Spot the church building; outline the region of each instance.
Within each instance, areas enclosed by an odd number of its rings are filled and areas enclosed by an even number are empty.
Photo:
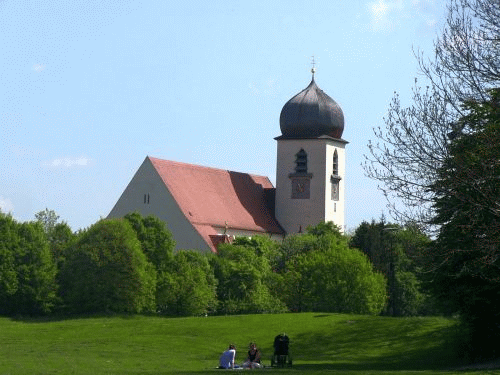
[[[308,226],[331,221],[343,230],[344,226],[345,147],[348,142],[342,139],[344,117],[340,106],[317,86],[313,76],[310,84],[286,103],[282,109],[280,117],[281,135],[277,137],[277,155],[276,188],[267,177],[147,157],[137,171],[110,213],[109,218],[124,217],[127,213],[136,211],[145,216],[152,214],[165,221],[177,244],[175,249],[193,249],[216,252],[218,244],[230,242],[236,236],[251,236],[257,234],[264,234],[276,239],[282,239],[288,234],[301,233]]]

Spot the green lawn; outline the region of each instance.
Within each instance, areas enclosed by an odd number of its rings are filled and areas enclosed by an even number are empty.
[[[475,374],[487,372],[452,370],[460,367],[462,363],[453,356],[451,341],[456,334],[455,321],[442,318],[395,318],[349,315],[308,313],[304,314],[255,315],[187,318],[170,318],[135,316],[127,317],[100,317],[49,321],[0,318],[0,374],[176,374],[181,373],[198,374],[223,372],[215,369],[219,355],[231,342],[237,346],[237,362],[244,360],[247,344],[255,340],[263,352],[264,364],[268,364],[274,336],[284,331],[289,335],[295,364],[291,369],[265,369],[259,371],[266,372],[305,374],[333,373],[338,374]]]

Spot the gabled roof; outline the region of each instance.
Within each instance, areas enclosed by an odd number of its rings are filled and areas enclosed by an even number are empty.
[[[268,193],[275,188],[267,177],[212,168],[148,157],[157,172],[186,217],[208,243],[214,245],[209,236],[215,234],[214,227],[265,233],[284,234],[283,230],[274,218],[273,208],[268,202]]]

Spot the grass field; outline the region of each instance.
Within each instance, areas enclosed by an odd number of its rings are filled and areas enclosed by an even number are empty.
[[[139,316],[123,317],[97,317],[49,321],[0,318],[0,374],[192,374],[219,373],[226,370],[215,370],[219,355],[231,342],[237,346],[237,362],[243,362],[249,341],[256,341],[263,353],[264,364],[269,365],[274,335],[285,331],[290,337],[294,364],[291,369],[274,369],[252,370],[262,372],[304,374],[479,374],[487,371],[458,370],[463,364],[453,354],[452,341],[457,332],[454,320],[439,318],[396,318],[350,315],[306,313],[302,314],[256,315],[186,318],[168,318]]]

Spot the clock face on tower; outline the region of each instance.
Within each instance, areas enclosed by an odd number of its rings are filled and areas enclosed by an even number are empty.
[[[291,198],[294,199],[309,199],[310,197],[310,179],[308,178],[292,178],[291,182],[292,192]]]

